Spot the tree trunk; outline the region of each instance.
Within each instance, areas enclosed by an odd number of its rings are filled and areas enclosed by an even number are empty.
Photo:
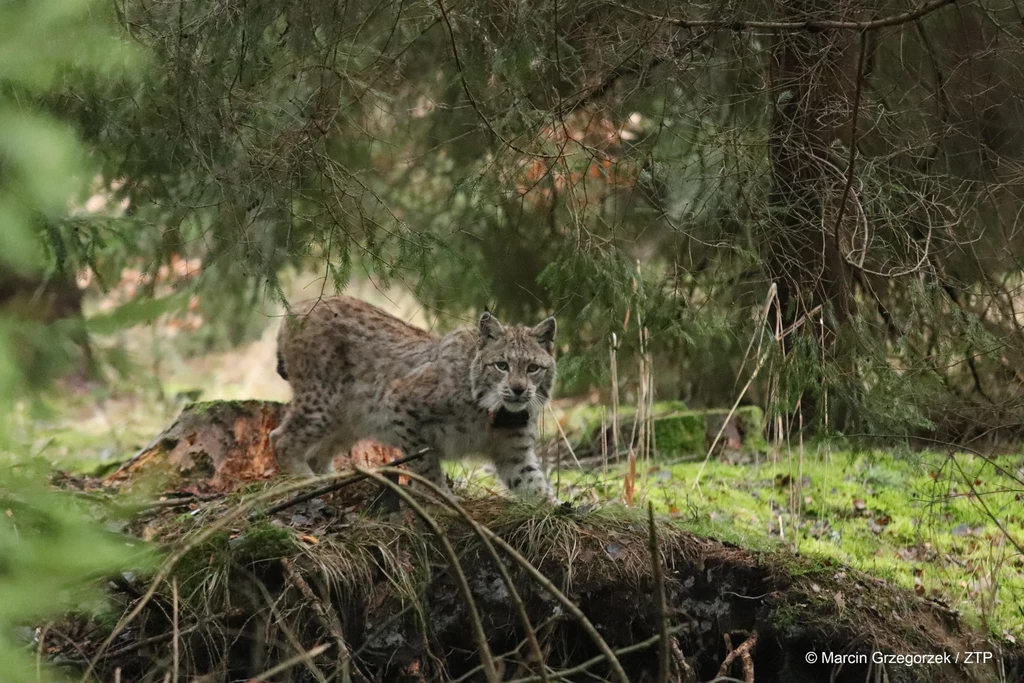
[[[771,55],[771,91],[773,111],[769,141],[772,181],[768,202],[771,223],[762,245],[769,278],[776,284],[778,297],[770,311],[769,325],[786,330],[806,317],[801,334],[813,334],[829,350],[835,342],[840,328],[854,315],[851,279],[841,251],[841,227],[852,219],[849,211],[837,211],[844,198],[848,160],[831,149],[833,140],[850,136],[853,91],[856,78],[849,68],[857,63],[856,42],[850,39],[851,32],[806,30],[777,33]],[[842,15],[841,7],[824,0],[780,0],[786,20],[837,19]],[[817,413],[814,396],[805,393],[802,402],[806,426]],[[783,345],[788,354],[791,349],[794,336],[787,337]]]

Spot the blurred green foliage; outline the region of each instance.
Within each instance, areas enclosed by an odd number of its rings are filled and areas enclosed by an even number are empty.
[[[0,307],[0,677],[6,683],[38,680],[32,644],[15,640],[21,627],[70,608],[95,608],[100,593],[91,589],[102,576],[143,562],[141,553],[126,539],[105,532],[82,501],[48,486],[48,464],[29,461],[29,453],[11,439],[11,415],[18,401],[30,399],[65,368],[78,331],[73,323],[48,324],[37,317],[36,305],[32,303]],[[53,87],[72,70],[121,77],[132,53],[114,31],[109,12],[98,3],[80,0],[35,0],[0,3],[0,226],[0,274],[10,279],[48,276],[57,268],[53,253],[45,249],[52,220],[63,217],[91,172],[74,131],[33,104],[38,91]]]

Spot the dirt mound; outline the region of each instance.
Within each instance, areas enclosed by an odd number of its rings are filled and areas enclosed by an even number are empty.
[[[203,681],[426,680],[488,680],[486,662],[501,680],[573,680],[655,680],[665,661],[674,681],[709,681],[725,674],[742,681],[1023,681],[1021,652],[1001,652],[965,627],[949,609],[845,568],[775,553],[757,554],[655,522],[657,553],[652,555],[650,525],[636,510],[608,509],[583,514],[530,508],[506,499],[467,500],[461,512],[444,503],[422,505],[423,517],[409,510],[376,516],[361,512],[377,487],[365,481],[327,496],[290,504],[299,494],[269,490],[153,510],[139,517],[135,529],[173,553],[156,578],[123,580],[113,591],[122,614],[77,630],[92,637],[76,645],[77,657],[58,641],[47,645],[70,659],[92,659],[99,680],[162,681],[167,677]],[[871,659],[886,655],[930,656],[944,663],[877,664]],[[993,660],[965,664],[967,652],[992,652]]]
[[[360,471],[309,484],[269,477],[275,471],[266,438],[279,413],[277,404],[248,403],[194,406],[144,452],[105,483],[136,490],[151,472],[180,486],[133,518],[130,531],[162,548],[168,556],[154,577],[124,576],[111,585],[114,614],[69,618],[48,633],[43,648],[53,659],[107,681],[163,682],[167,680],[307,682],[316,681],[552,680],[809,682],[916,681],[1024,681],[1024,653],[991,642],[967,628],[949,608],[844,567],[778,549],[756,552],[692,534],[674,523],[616,505],[588,511],[533,506],[498,497],[455,502],[425,488],[398,486],[396,472]]]

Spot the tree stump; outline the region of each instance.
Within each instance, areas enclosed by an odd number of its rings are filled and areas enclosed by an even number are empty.
[[[201,402],[189,404],[172,424],[136,455],[106,477],[105,483],[127,491],[143,481],[148,487],[201,494],[229,492],[246,483],[267,480],[279,474],[269,435],[283,417],[286,404],[273,401],[246,400]],[[384,465],[401,456],[399,450],[366,439],[356,444],[350,453],[338,453],[334,466],[341,468],[356,464],[367,466]]]

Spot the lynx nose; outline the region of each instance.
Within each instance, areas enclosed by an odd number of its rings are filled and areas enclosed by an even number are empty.
[[[510,388],[511,391],[517,398],[522,396],[525,392],[527,387],[524,385],[511,385]]]

